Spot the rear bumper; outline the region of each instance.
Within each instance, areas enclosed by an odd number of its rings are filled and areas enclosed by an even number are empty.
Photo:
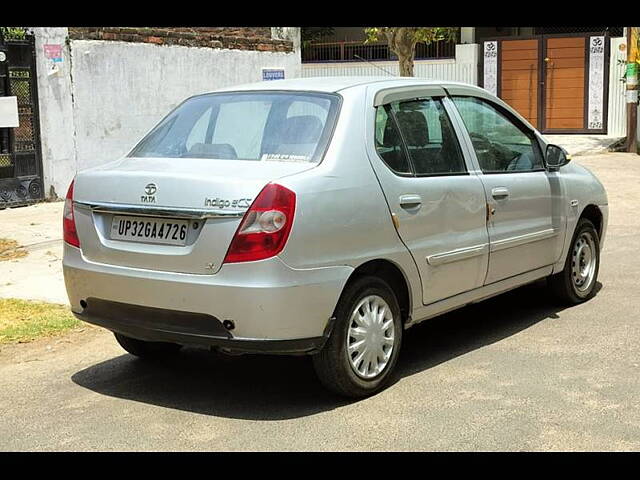
[[[328,332],[328,323],[343,288],[353,268],[344,266],[298,270],[290,267],[276,257],[265,261],[225,265],[214,275],[196,275],[153,271],[99,264],[87,261],[79,249],[65,244],[63,266],[65,281],[72,311],[80,319],[132,337],[145,340],[217,346],[245,352],[286,353],[311,353],[320,349]],[[231,332],[221,325],[226,320],[234,321],[235,327]]]
[[[183,344],[195,344],[221,348],[244,353],[303,354],[312,354],[320,351],[326,340],[327,336],[288,340],[251,340],[234,338],[218,318],[208,315],[138,306],[92,298],[88,298],[85,302],[86,306],[81,313],[74,312],[75,316],[81,320],[133,338],[157,342],[171,342]]]

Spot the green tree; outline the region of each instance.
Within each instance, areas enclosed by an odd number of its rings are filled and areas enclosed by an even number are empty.
[[[334,33],[334,27],[301,27],[301,40],[303,48],[307,48],[310,44],[319,40]]]
[[[368,37],[365,43],[376,42],[382,37],[386,40],[391,51],[398,56],[400,75],[411,77],[414,73],[415,46],[419,43],[424,43],[429,44],[433,42],[444,40],[449,41],[455,41],[457,37],[458,27],[368,27],[363,30]]]
[[[24,39],[27,33],[26,27],[0,27],[0,35],[4,37],[5,40],[19,40]]]

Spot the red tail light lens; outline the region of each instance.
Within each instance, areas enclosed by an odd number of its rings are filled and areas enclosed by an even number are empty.
[[[73,203],[74,179],[71,183],[68,190],[65,201],[63,217],[63,237],[64,241],[73,246],[80,248],[80,244],[76,228],[73,207]]]
[[[289,235],[294,218],[296,198],[295,193],[280,185],[271,183],[265,186],[244,216],[234,236],[223,263],[234,263],[261,260],[275,256],[283,250]]]

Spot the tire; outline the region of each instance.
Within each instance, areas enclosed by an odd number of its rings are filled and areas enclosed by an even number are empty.
[[[571,241],[571,246],[567,254],[564,269],[560,272],[547,278],[549,287],[559,302],[566,305],[573,305],[585,302],[594,296],[600,264],[600,247],[598,234],[592,222],[585,218],[580,218]],[[588,267],[581,267],[586,255],[590,263],[595,262]]]
[[[181,345],[172,343],[160,342],[150,342],[132,338],[119,333],[114,333],[115,337],[120,346],[129,353],[140,358],[151,359],[155,359],[177,353],[182,347]]]
[[[313,356],[314,367],[320,381],[328,389],[340,395],[355,398],[362,398],[378,392],[388,384],[397,361],[402,340],[403,326],[399,305],[394,293],[387,283],[377,277],[369,276],[362,276],[353,281],[342,293],[335,312],[335,322],[331,334],[323,348],[319,353]],[[375,361],[364,347],[367,342],[376,349]],[[367,317],[367,313],[374,311],[385,312],[383,317]],[[352,346],[351,360],[347,349]],[[357,331],[357,336],[347,335]],[[358,318],[362,323],[355,322]],[[357,342],[362,346],[357,348]],[[375,323],[369,324],[370,319]],[[388,325],[385,330],[383,325]],[[358,340],[362,334],[362,340]]]

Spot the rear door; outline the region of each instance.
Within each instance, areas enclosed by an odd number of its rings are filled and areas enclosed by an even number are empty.
[[[539,268],[553,264],[559,256],[559,243],[558,238],[561,228],[561,203],[560,186],[556,175],[546,171],[541,150],[533,131],[504,108],[486,99],[473,96],[452,96],[453,100],[468,131],[482,174],[481,178],[489,209],[488,226],[490,246],[489,267],[485,283],[488,284]]]
[[[430,88],[427,92],[423,86],[419,92],[405,91],[376,98],[375,137],[375,148],[370,150],[371,160],[384,192],[391,212],[398,219],[398,234],[413,256],[421,276],[424,305],[482,286],[486,274],[488,259],[488,239],[485,217],[485,204],[483,187],[477,175],[470,173],[447,110],[450,102],[442,88]]]

